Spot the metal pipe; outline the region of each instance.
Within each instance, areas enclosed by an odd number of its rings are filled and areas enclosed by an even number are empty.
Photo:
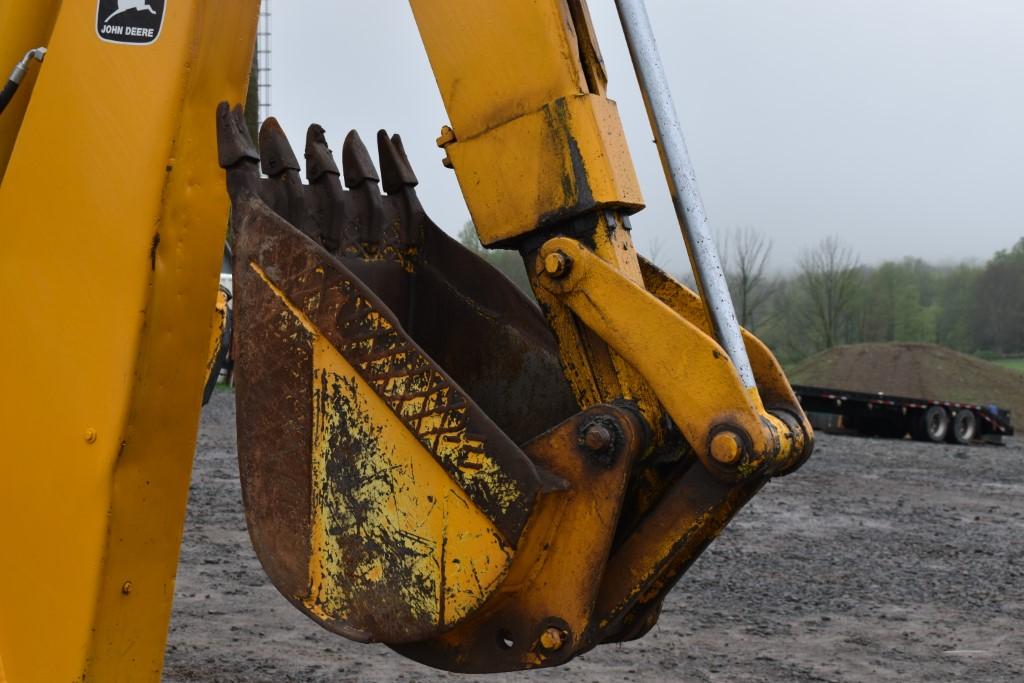
[[[616,0],[617,9],[656,141],[678,220],[686,245],[697,286],[717,339],[735,365],[744,387],[753,389],[756,385],[726,281],[701,197],[645,6],[644,0]]]

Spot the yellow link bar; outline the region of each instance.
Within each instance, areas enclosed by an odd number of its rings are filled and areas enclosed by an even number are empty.
[[[547,277],[540,279],[541,286],[552,294],[644,377],[707,468],[723,478],[734,479],[747,477],[766,466],[785,463],[802,440],[785,423],[765,410],[756,390],[746,390],[724,351],[712,338],[643,288],[617,273],[615,269],[575,240],[559,236],[546,242],[539,252]]]

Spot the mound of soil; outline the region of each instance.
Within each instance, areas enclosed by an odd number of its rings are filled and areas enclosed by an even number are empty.
[[[1010,410],[1018,423],[1024,420],[1024,374],[938,345],[915,343],[867,343],[833,348],[806,359],[788,374],[792,383],[873,393],[878,392],[903,396],[974,403],[986,405],[993,403]]]

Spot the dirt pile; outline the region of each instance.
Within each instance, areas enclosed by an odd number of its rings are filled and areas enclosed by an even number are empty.
[[[986,404],[994,403],[1011,411],[1017,424],[1024,425],[1024,374],[938,345],[915,343],[869,343],[836,347],[806,359],[789,373],[791,383],[827,387],[872,393],[879,392],[896,395]]]

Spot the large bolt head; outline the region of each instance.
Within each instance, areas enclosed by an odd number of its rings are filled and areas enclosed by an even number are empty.
[[[713,459],[719,463],[725,465],[734,465],[740,458],[743,452],[743,442],[739,435],[732,431],[727,430],[716,433],[712,438],[710,446],[710,453]]]
[[[547,274],[554,278],[559,278],[565,275],[569,270],[571,262],[568,256],[561,252],[556,251],[547,255],[544,260],[544,267]]]
[[[560,629],[556,627],[549,627],[543,631],[539,639],[541,647],[548,651],[554,651],[560,649],[563,645],[566,634]]]
[[[446,125],[442,127],[440,135],[436,140],[437,146],[442,148],[456,141],[456,136],[454,130],[449,126]]]
[[[611,447],[613,442],[613,437],[609,429],[602,425],[596,422],[587,426],[583,435],[583,443],[585,447],[592,451],[603,451]]]

